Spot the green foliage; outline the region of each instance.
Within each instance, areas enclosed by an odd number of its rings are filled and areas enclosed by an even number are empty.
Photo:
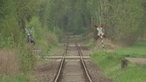
[[[108,37],[109,35],[112,40],[117,40],[129,42],[134,42],[137,38],[140,35],[144,35],[146,29],[145,28],[145,19],[146,21],[145,12],[146,9],[145,4],[145,0],[111,0],[71,0],[73,1],[66,0],[0,0],[0,48],[18,48],[20,52],[20,61],[24,72],[29,71],[33,68],[35,60],[34,56],[32,54],[26,45],[26,34],[24,28],[28,28],[29,30],[32,26],[33,28],[33,36],[36,43],[35,47],[44,50],[42,51],[47,53],[52,48],[57,45],[58,41],[63,37],[61,36],[67,32],[77,33],[78,34],[83,33],[94,32],[88,28],[93,26],[93,24],[99,23],[97,24],[104,23],[105,25],[105,30]],[[126,51],[119,49],[118,52],[122,57],[123,55],[124,54],[120,54],[121,53],[126,53],[127,55]],[[132,52],[131,48],[128,48],[128,54],[138,54],[134,52]],[[107,28],[107,27],[109,23],[111,29]],[[142,49],[141,52],[145,51],[141,48],[138,49]],[[110,59],[108,62],[112,62]],[[137,48],[134,49],[137,50]],[[140,29],[138,28],[141,27]]]
[[[127,43],[131,43],[135,42],[140,35],[144,33],[141,32],[145,29],[144,28],[140,28],[140,27],[144,27],[144,25],[142,25],[144,21],[142,20],[145,18],[144,11],[145,13],[144,8],[144,6],[142,4],[145,2],[142,0],[131,0],[133,1],[127,0],[114,0],[110,1],[106,0],[108,1],[98,0],[100,1],[101,13],[100,18],[101,16],[101,22],[105,24],[106,28],[105,29],[107,34],[111,39],[116,40],[121,40],[119,41]],[[106,27],[109,25],[110,25],[110,28]]]
[[[31,28],[33,33],[32,34],[34,38],[36,41],[37,42],[39,42],[37,41],[43,38],[41,37],[45,38],[43,37],[44,35],[44,31],[47,31],[42,27],[41,22],[40,22],[38,17],[32,17],[32,18],[29,23],[28,21],[26,24],[27,29],[29,29],[30,30]]]
[[[6,47],[9,48],[13,48],[13,47],[15,43],[13,39],[13,35],[11,35],[11,36],[6,38],[2,36],[4,35],[0,34],[0,48]]]
[[[86,6],[86,2],[88,1],[81,0],[77,1],[78,0],[71,1],[67,1],[69,0],[61,1],[55,0],[51,2],[54,3],[49,6],[52,8],[48,10],[51,11],[49,13],[50,19],[48,20],[51,20],[51,24],[56,26],[65,31],[66,32],[79,33],[77,34],[84,32],[86,28],[87,29],[90,29],[88,28],[90,25],[90,12],[88,12],[88,10]],[[59,15],[58,13],[59,11]],[[66,5],[63,5],[64,4]]]
[[[35,57],[33,53],[32,55],[32,50],[31,52],[29,48],[28,50],[26,46],[26,48],[24,47],[18,47],[23,49],[20,49],[20,53],[21,53],[19,57],[20,59],[20,63],[22,71],[27,74],[27,73],[31,72],[31,71],[33,68],[35,64]]]
[[[7,46],[8,48],[8,46],[12,47],[12,44],[14,47],[13,43],[15,42],[18,42],[20,40],[21,36],[18,35],[22,35],[20,31],[19,32],[20,28],[17,23],[16,14],[15,16],[16,12],[15,14],[15,8],[13,11],[12,7],[13,8],[12,6],[14,6],[14,2],[8,3],[5,2],[7,1],[3,1],[4,5],[3,3],[4,9],[2,11],[3,17],[1,17],[2,15],[0,17],[1,20],[0,21],[1,21],[0,26],[1,30],[0,31],[1,37],[0,35],[1,40],[0,43],[1,47]],[[6,9],[5,6],[6,6],[8,7]],[[8,6],[6,5],[10,5]]]
[[[20,68],[21,70],[24,74],[25,75],[31,72],[35,64],[35,56],[32,52],[32,46],[26,43],[27,36],[24,29],[26,28],[31,29],[29,28],[33,27],[33,34],[32,34],[36,43],[34,47],[43,51],[43,54],[48,54],[48,50],[50,50],[55,46],[57,46],[58,40],[58,38],[61,38],[61,36],[63,33],[61,29],[56,25],[55,24],[51,24],[52,22],[51,15],[49,15],[50,13],[50,3],[52,3],[51,0],[0,0],[0,48],[11,48],[9,49],[15,48],[19,52],[19,59],[21,67]],[[10,81],[17,82],[27,82],[29,81],[25,79],[27,78],[23,78],[24,76],[17,77],[12,77],[8,75],[8,77],[4,77],[2,82],[12,82]]]
[[[104,71],[107,77],[111,78],[116,82],[145,82],[146,80],[145,78],[146,72],[144,71],[146,67],[145,65],[141,65],[128,62],[130,63],[128,63],[128,67],[124,69],[121,69],[121,59],[124,57],[136,57],[141,58],[146,57],[146,52],[144,52],[146,47],[146,42],[141,42],[137,43],[127,48],[121,48],[113,52],[101,51],[96,52],[92,57],[93,60],[96,61],[96,62]]]

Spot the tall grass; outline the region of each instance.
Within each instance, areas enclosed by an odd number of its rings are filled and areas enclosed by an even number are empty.
[[[1,49],[0,52],[0,75],[11,75],[16,74],[20,72],[20,68],[18,56],[17,52],[15,50]]]
[[[24,52],[19,52],[23,50],[16,48],[11,49],[9,48],[10,49],[4,48],[6,49],[0,49],[0,82],[28,82],[27,80],[30,78],[27,78],[27,75],[30,74],[32,69],[33,69],[34,64],[35,60],[34,62],[34,57],[31,53],[30,54],[28,49],[28,51],[24,50],[23,51]],[[22,48],[24,49],[24,47]],[[25,75],[26,77],[24,77]]]
[[[92,59],[99,65],[101,69],[103,69],[104,72],[106,76],[111,78],[116,82],[146,82],[146,77],[145,79],[146,73],[145,68],[146,70],[146,65],[141,65],[133,63],[128,62],[128,67],[123,69],[121,69],[121,59],[124,57],[135,57],[146,58],[146,51],[145,53],[146,46],[146,42],[139,42],[129,47],[121,48],[120,48],[113,52],[102,51],[98,51],[94,54],[92,55]]]

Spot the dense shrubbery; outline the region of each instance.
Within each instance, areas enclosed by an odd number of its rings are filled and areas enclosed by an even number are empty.
[[[49,12],[51,1],[52,0],[0,0],[0,49],[4,48],[8,48],[8,50],[15,49],[20,53],[16,53],[19,54],[18,58],[20,66],[21,66],[20,68],[22,72],[26,73],[32,70],[35,63],[35,57],[32,52],[32,48],[30,48],[30,45],[26,43],[27,35],[25,31],[25,28],[30,29],[31,27],[33,31],[32,34],[34,39],[36,43],[35,46],[38,49],[40,49],[45,52],[57,44],[58,40],[60,37],[62,33],[60,29],[59,31],[59,28],[53,29],[58,26],[54,24],[51,24],[51,17],[49,16]]]
[[[144,22],[146,18],[145,15],[145,2],[146,4],[145,0],[140,0],[142,1],[136,0],[131,1],[127,0],[89,0],[91,1],[85,0],[63,1],[53,0],[55,1],[50,1],[54,4],[50,4],[49,14],[50,18],[49,21],[51,21],[51,25],[56,25],[67,32],[72,32],[76,34],[93,32],[90,27],[93,27],[95,23],[96,24],[100,25],[99,24],[103,23],[105,27],[106,34],[108,38],[114,41],[118,41],[126,43],[132,43],[136,41],[138,37],[139,37],[143,36],[146,29],[145,27],[145,23]],[[61,5],[64,4],[66,5]]]
[[[98,20],[98,23],[103,23],[105,26],[105,30],[108,38],[109,38],[115,41],[120,41],[126,43],[132,43],[136,41],[138,37],[143,36],[146,29],[145,26],[144,21],[145,23],[145,9],[144,5],[145,1],[143,0],[131,0],[133,1],[125,0],[100,0],[96,1],[97,5],[98,5],[98,12],[96,9],[97,14],[98,14],[97,16],[95,15],[96,18],[99,18],[94,21]],[[95,6],[91,7],[94,8],[94,7]],[[91,1],[93,1],[95,2],[94,0]],[[95,4],[94,2],[93,4]]]

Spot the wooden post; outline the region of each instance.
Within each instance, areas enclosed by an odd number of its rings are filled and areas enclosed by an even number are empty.
[[[126,67],[127,67],[128,63],[128,60],[124,58],[124,59],[121,60],[121,67],[122,69]]]

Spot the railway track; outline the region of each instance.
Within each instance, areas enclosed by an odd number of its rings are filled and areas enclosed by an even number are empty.
[[[82,51],[80,45],[76,43],[76,48],[77,46],[78,53],[80,57],[80,62],[82,66],[86,77],[88,81],[89,82],[93,82],[90,75],[84,60]]]
[[[91,77],[90,76],[89,72],[86,66],[86,63],[85,63],[82,51],[80,45],[77,43],[74,44],[76,48],[78,56],[81,57],[77,60],[79,61],[74,62],[70,61],[66,61],[65,55],[66,57],[69,53],[68,54],[69,50],[69,43],[67,42],[65,46],[66,46],[65,51],[64,49],[64,53],[61,59],[59,67],[53,82],[93,82]]]
[[[62,73],[65,62],[65,55],[67,54],[68,46],[69,43],[67,41],[66,46],[66,47],[62,57],[61,61],[59,65],[59,67],[53,82],[59,82],[59,81],[61,77],[61,73]]]

